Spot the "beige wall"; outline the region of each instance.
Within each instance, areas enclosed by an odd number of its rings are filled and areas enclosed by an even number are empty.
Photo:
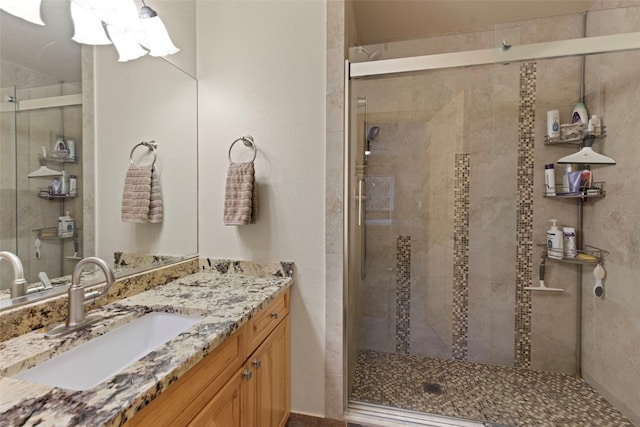
[[[611,252],[606,258],[605,296],[600,299],[593,296],[594,279],[590,268],[585,269],[583,277],[583,365],[583,375],[627,414],[634,423],[640,424],[640,372],[637,368],[640,362],[640,310],[640,290],[638,286],[640,225],[639,209],[640,189],[635,183],[635,173],[640,163],[640,154],[636,136],[640,131],[637,102],[640,96],[639,51],[587,57],[586,66],[586,98],[590,113],[599,115],[607,128],[607,137],[596,144],[595,149],[617,160],[616,166],[594,168],[595,179],[606,181],[607,198],[585,206],[585,240]],[[599,11],[590,15],[588,36],[593,36],[635,31],[640,30],[640,2],[635,1],[632,8]],[[612,2],[602,1],[603,6],[610,7]]]
[[[94,56],[95,135],[95,152],[97,160],[95,178],[96,256],[111,260],[115,251],[123,251],[169,255],[183,255],[197,253],[197,207],[197,125],[198,121],[197,100],[197,81],[188,73],[193,73],[190,58],[195,57],[195,40],[180,36],[175,40],[181,49],[171,63],[161,58],[146,56],[136,60],[122,63],[117,61],[117,54],[113,46],[96,46]],[[154,140],[158,143],[156,167],[159,174],[163,200],[163,223],[122,223],[120,216],[124,179],[133,147],[140,142]],[[187,35],[194,30],[195,9],[191,3],[178,1],[165,4],[184,3],[183,13],[161,17],[171,32],[179,34],[183,31]],[[146,149],[139,147],[134,154],[135,159],[144,154]],[[178,62],[188,68],[186,72],[173,65]],[[150,161],[152,156],[146,156],[141,163]]]
[[[297,1],[203,1],[197,3],[197,25],[199,104],[199,252],[201,256],[256,260],[290,260],[296,263],[295,284],[292,290],[291,317],[292,410],[299,413],[325,415],[325,214],[325,115],[326,1]],[[258,192],[258,219],[256,225],[224,226],[222,221],[224,192],[229,146],[235,139],[248,134],[254,137],[258,150],[255,163]],[[234,160],[248,159],[247,148],[237,143],[233,151]]]
[[[161,59],[146,57],[127,63],[117,63],[115,51],[108,49],[95,49],[96,142],[96,222],[98,226],[96,236],[96,254],[106,259],[112,259],[114,251],[123,251],[169,255],[184,255],[197,252],[197,190],[193,185],[197,180],[197,85],[194,79]],[[163,221],[159,223],[125,223],[120,219],[122,193],[126,171],[130,164],[130,152],[138,142],[154,140],[158,143],[156,166],[158,171],[163,197]],[[153,160],[146,147],[138,147],[133,157],[140,164],[147,164]]]

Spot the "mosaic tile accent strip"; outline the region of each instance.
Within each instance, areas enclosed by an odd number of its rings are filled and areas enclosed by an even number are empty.
[[[405,354],[409,352],[410,334],[410,283],[411,275],[410,271],[411,245],[411,236],[397,236],[396,242],[397,246],[396,259],[397,266],[396,289],[396,352]]]
[[[517,247],[516,259],[515,344],[515,367],[529,368],[531,363],[531,293],[523,288],[532,285],[533,255],[533,233],[534,159],[535,110],[536,96],[536,63],[522,63],[520,70],[519,134],[518,151],[518,165],[517,178],[518,196],[516,233]]]
[[[469,224],[470,170],[470,153],[461,153],[455,155],[454,224],[454,252],[453,275],[453,326],[452,355],[455,360],[466,360],[467,356],[468,328],[468,284],[469,262]]]
[[[423,356],[361,351],[357,361],[350,400],[368,403],[502,425],[525,427],[556,426],[575,426],[630,427],[634,425],[583,380],[565,374],[489,365],[485,365],[462,361],[428,358]],[[439,385],[439,392],[433,393],[424,384]]]

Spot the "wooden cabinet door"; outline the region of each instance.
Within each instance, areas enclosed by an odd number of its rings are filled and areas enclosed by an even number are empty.
[[[189,427],[243,427],[244,419],[244,408],[243,410],[244,398],[243,393],[246,382],[242,375],[243,369],[236,372],[233,376],[215,396],[209,402],[189,424]]]
[[[285,425],[290,410],[289,363],[289,316],[286,317],[258,349],[250,359],[254,374],[254,380],[252,387],[255,393],[255,427],[280,427]]]

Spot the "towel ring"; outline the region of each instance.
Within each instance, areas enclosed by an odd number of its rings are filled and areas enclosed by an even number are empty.
[[[242,141],[245,146],[247,147],[251,147],[253,150],[253,157],[251,161],[255,161],[257,153],[257,148],[253,138],[251,135],[247,135],[237,139],[231,143],[228,154],[229,162],[232,163],[231,154],[232,149],[235,144],[239,141]]]
[[[143,141],[135,145],[131,151],[130,156],[130,164],[134,166],[133,155],[134,151],[140,146],[146,146],[149,150],[153,151],[154,157],[153,161],[151,166],[154,166],[157,158],[157,154],[156,150],[157,148],[157,144],[154,140],[148,141],[150,142]]]

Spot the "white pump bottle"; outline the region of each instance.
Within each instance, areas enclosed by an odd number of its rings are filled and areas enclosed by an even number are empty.
[[[558,228],[556,219],[549,220],[552,224],[550,229],[546,232],[547,242],[547,253],[548,257],[556,259],[563,259],[563,232]]]

